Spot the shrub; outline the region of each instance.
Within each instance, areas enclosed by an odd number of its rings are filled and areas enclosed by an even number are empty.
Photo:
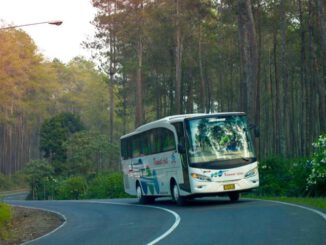
[[[0,173],[0,190],[9,190],[12,186],[12,184],[7,176],[4,176],[4,175]]]
[[[30,162],[29,162],[24,171],[27,177],[31,190],[29,197],[33,199],[33,200],[38,199],[38,200],[43,199],[48,199],[51,192],[50,189],[53,184],[53,179],[54,169],[51,164],[44,160],[34,160]]]
[[[72,199],[76,200],[80,199],[84,197],[87,189],[87,183],[84,177],[78,176],[72,176],[74,177],[70,177],[62,182],[59,186],[58,190],[57,199],[71,200]]]
[[[0,203],[0,239],[4,240],[8,239],[9,235],[11,222],[12,218],[12,214],[11,207],[8,205],[4,203]]]
[[[0,191],[7,191],[20,189],[29,187],[27,182],[26,177],[23,173],[19,172],[14,173],[16,174],[10,176],[6,176],[0,173]]]
[[[307,179],[307,188],[312,196],[321,196],[326,195],[326,134],[322,135],[320,135],[318,139],[312,144],[314,152],[313,153],[311,161],[307,162],[311,165],[311,172]]]
[[[114,173],[108,173],[99,175],[94,178],[90,183],[87,195],[88,198],[117,198],[128,197],[128,196],[124,191],[123,181],[123,177],[121,173],[117,172],[112,172]]]
[[[281,157],[272,157],[261,161],[259,166],[260,178],[260,187],[257,192],[261,195],[282,196],[304,196],[306,193],[306,179],[309,174],[310,169],[307,166],[305,159],[288,159]]]

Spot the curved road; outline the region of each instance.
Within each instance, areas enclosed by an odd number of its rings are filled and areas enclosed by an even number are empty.
[[[154,205],[144,206],[138,205],[135,199],[98,200],[80,201],[22,201],[6,199],[11,204],[49,209],[63,214],[67,220],[64,226],[48,236],[28,243],[33,245],[40,244],[70,244],[117,244],[121,245],[128,244],[165,244],[169,245],[178,244],[265,244],[310,244],[326,244],[326,218],[303,208],[273,202],[243,199],[235,203],[230,203],[227,199],[217,198],[208,198],[194,200],[182,208],[177,206],[169,200],[157,200]],[[180,216],[180,223],[176,222]]]

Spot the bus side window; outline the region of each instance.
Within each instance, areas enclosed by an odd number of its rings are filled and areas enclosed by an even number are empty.
[[[141,137],[135,136],[134,135],[131,139],[132,143],[132,155],[133,159],[135,157],[139,157],[141,152],[140,138]]]
[[[153,141],[152,143],[153,147],[153,153],[157,153],[161,152],[161,142],[162,138],[161,138],[162,136],[160,132],[162,132],[157,128],[152,131],[153,133],[153,139],[152,137]]]
[[[142,136],[143,138],[143,153],[144,155],[148,155],[152,154],[151,151],[151,147],[150,132],[145,132],[145,134],[144,132]]]
[[[165,151],[169,151],[174,150],[176,149],[174,135],[170,130],[162,128],[161,131],[162,149],[163,153]]]

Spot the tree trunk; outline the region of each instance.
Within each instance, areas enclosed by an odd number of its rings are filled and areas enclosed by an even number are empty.
[[[142,59],[143,49],[142,38],[140,35],[138,42],[137,54],[138,62],[136,80],[136,117],[135,124],[136,122],[136,127],[140,126],[143,122],[144,121],[143,116],[143,98],[142,79]]]
[[[323,0],[316,0],[316,6],[318,19],[320,35],[320,41],[322,62],[323,74],[323,80],[320,84],[319,82],[318,91],[320,95],[319,98],[320,99],[319,108],[320,120],[321,132],[326,132],[326,79],[326,23],[325,19],[324,2]]]
[[[246,86],[246,96],[245,103],[247,106],[247,113],[250,121],[254,123],[258,126],[259,111],[257,111],[257,99],[258,93],[257,89],[259,88],[258,83],[258,56],[256,34],[254,19],[253,17],[251,0],[238,0],[239,29],[240,35],[240,43],[243,42],[243,45],[240,45],[242,49],[243,63],[243,79]]]
[[[300,53],[301,53],[300,57],[301,61],[300,62],[301,66],[300,77],[300,83],[301,91],[300,95],[301,101],[301,106],[300,112],[302,120],[299,120],[298,134],[300,137],[300,142],[299,147],[300,146],[299,154],[304,154],[304,150],[306,145],[306,119],[305,121],[306,115],[306,105],[304,99],[302,99],[306,97],[305,82],[306,84],[306,42],[305,33],[306,33],[304,25],[302,0],[298,0],[299,10],[300,29],[301,29],[300,33],[301,41],[301,49]]]
[[[281,32],[281,66],[280,85],[279,87],[280,91],[279,95],[280,113],[279,130],[280,128],[280,152],[282,156],[286,155],[286,139],[289,137],[286,137],[289,123],[288,104],[289,91],[288,90],[288,72],[287,68],[288,66],[287,62],[286,35],[287,26],[286,25],[285,4],[285,0],[281,0],[280,5],[280,10]]]
[[[143,48],[142,26],[143,24],[143,2],[141,2],[141,17],[139,25],[139,35],[137,45],[137,64],[136,85],[136,115],[135,121],[136,127],[140,126],[144,122],[144,118],[143,97],[143,90],[142,86],[143,86],[142,80],[142,76]]]
[[[201,112],[207,112],[206,108],[207,104],[206,102],[207,98],[206,91],[206,83],[203,72],[202,55],[202,27],[200,23],[199,27],[199,31],[198,50],[198,57],[200,76],[200,108]]]
[[[181,72],[182,48],[181,37],[180,16],[180,0],[175,0],[176,10],[176,46],[175,59],[176,73],[175,94],[175,113],[177,114],[181,114]]]

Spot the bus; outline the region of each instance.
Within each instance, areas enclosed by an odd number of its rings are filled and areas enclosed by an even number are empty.
[[[259,186],[258,163],[255,154],[251,133],[252,127],[248,124],[246,114],[242,112],[230,112],[226,113],[202,114],[189,114],[169,116],[146,124],[139,127],[133,132],[120,137],[121,149],[121,164],[123,175],[124,188],[126,193],[137,196],[139,202],[143,204],[152,202],[159,197],[171,197],[177,204],[182,205],[189,199],[199,197],[227,195],[231,201],[238,201],[241,192],[250,190]]]

